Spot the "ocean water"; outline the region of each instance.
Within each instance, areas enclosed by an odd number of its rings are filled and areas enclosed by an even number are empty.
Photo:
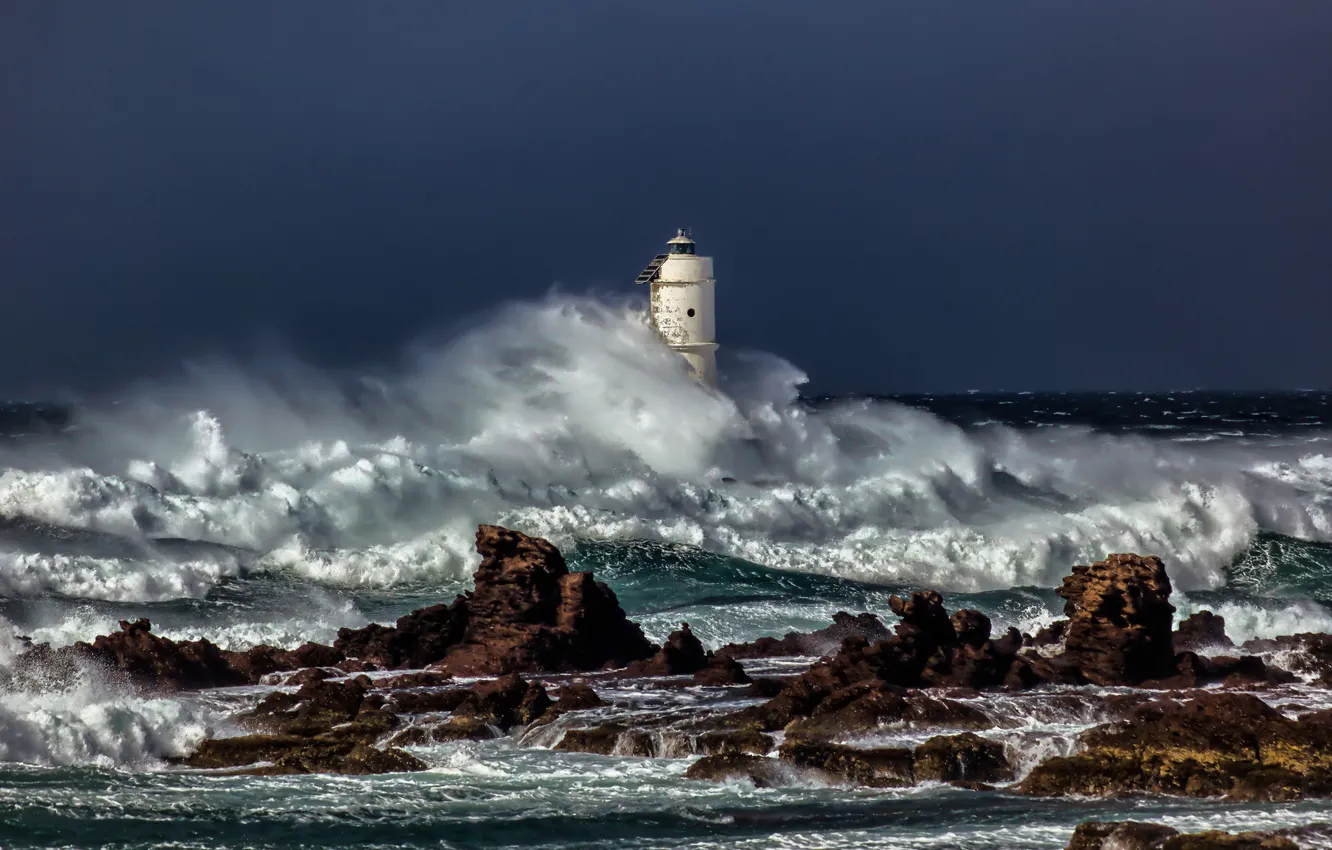
[[[712,394],[689,380],[630,305],[563,296],[504,308],[457,337],[416,345],[400,365],[369,377],[326,374],[294,362],[207,362],[70,406],[0,406],[0,666],[20,650],[15,633],[60,645],[115,630],[117,620],[145,616],[167,637],[206,637],[228,648],[331,639],[339,627],[388,620],[469,586],[476,524],[492,521],[553,539],[577,568],[595,569],[654,640],[686,620],[708,645],[825,626],[836,610],[887,612],[890,594],[924,586],[1027,632],[1053,620],[1062,606],[1053,591],[1070,566],[1124,550],[1161,555],[1173,578],[1180,617],[1204,607],[1224,615],[1235,640],[1332,628],[1332,432],[1327,393],[1014,393],[852,398],[802,398],[800,369],[771,354],[723,350],[724,394]],[[809,787],[780,790],[684,782],[688,759],[650,760],[556,753],[531,741],[504,740],[419,748],[430,772],[384,777],[235,778],[168,769],[161,761],[228,727],[226,715],[254,691],[155,698],[119,692],[88,671],[75,691],[56,695],[0,694],[0,847],[1062,847],[1076,822],[1090,818],[1158,819],[1183,829],[1280,827],[1332,819],[1332,805],[1320,802],[1246,806],[1150,798],[1111,802],[1028,799],[930,786],[896,792]],[[1026,755],[1065,751],[1093,716],[1058,716],[1014,697],[1000,734]],[[676,694],[680,710],[721,696],[693,688]],[[1320,704],[1322,693],[1304,690],[1301,704]]]

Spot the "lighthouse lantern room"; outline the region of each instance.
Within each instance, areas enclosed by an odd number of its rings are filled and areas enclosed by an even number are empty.
[[[653,326],[664,341],[685,359],[696,377],[711,386],[717,384],[714,285],[712,258],[697,256],[695,243],[683,228],[667,244],[667,253],[657,255],[637,279],[637,283],[650,285],[650,313]]]

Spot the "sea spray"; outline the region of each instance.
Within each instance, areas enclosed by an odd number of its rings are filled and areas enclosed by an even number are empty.
[[[1217,588],[1261,532],[1331,540],[1329,463],[1319,444],[1285,439],[1199,442],[1069,428],[960,427],[922,410],[869,399],[806,406],[796,395],[805,375],[770,354],[733,357],[720,396],[691,381],[630,305],[554,295],[543,301],[511,306],[449,341],[417,346],[400,370],[355,381],[355,393],[328,376],[289,361],[252,369],[205,363],[180,382],[163,381],[126,391],[114,406],[92,407],[68,452],[79,464],[41,466],[33,457],[0,474],[0,510],[62,527],[97,530],[136,539],[183,538],[245,549],[254,561],[152,560],[33,561],[27,550],[0,560],[0,587],[19,597],[50,592],[125,600],[199,596],[253,568],[292,574],[330,586],[391,588],[405,583],[458,582],[472,569],[470,530],[479,522],[502,521],[567,546],[579,540],[682,542],[780,569],[960,591],[1055,585],[1070,565],[1122,550],[1160,554],[1180,588]]]

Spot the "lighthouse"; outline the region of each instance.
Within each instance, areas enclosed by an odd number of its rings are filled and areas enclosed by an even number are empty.
[[[717,385],[714,284],[712,258],[697,256],[695,243],[684,229],[679,229],[676,236],[667,242],[667,252],[656,256],[636,279],[636,283],[650,285],[650,313],[652,324],[661,338],[687,361],[695,377],[710,386]]]

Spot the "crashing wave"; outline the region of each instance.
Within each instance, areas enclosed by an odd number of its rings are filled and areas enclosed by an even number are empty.
[[[183,538],[268,553],[252,568],[286,572],[329,585],[384,587],[463,576],[474,562],[470,534],[478,521],[499,521],[567,546],[571,541],[640,539],[684,543],[782,569],[965,591],[1056,583],[1069,565],[1121,550],[1161,554],[1181,589],[1215,589],[1261,531],[1314,541],[1332,540],[1332,459],[1305,442],[1190,442],[1073,428],[1024,430],[995,426],[966,431],[918,409],[868,399],[807,407],[796,396],[805,375],[770,355],[733,356],[723,396],[694,383],[629,304],[554,295],[544,301],[512,305],[449,342],[418,346],[397,374],[365,380],[354,404],[329,376],[291,363],[253,371],[213,364],[196,367],[187,381],[140,388],[111,407],[87,411],[69,454],[78,463],[56,463],[19,455],[0,458],[0,514],[138,539]],[[235,559],[104,558],[26,551],[0,553],[0,594],[22,597],[50,593],[130,601],[196,596],[252,567]]]

